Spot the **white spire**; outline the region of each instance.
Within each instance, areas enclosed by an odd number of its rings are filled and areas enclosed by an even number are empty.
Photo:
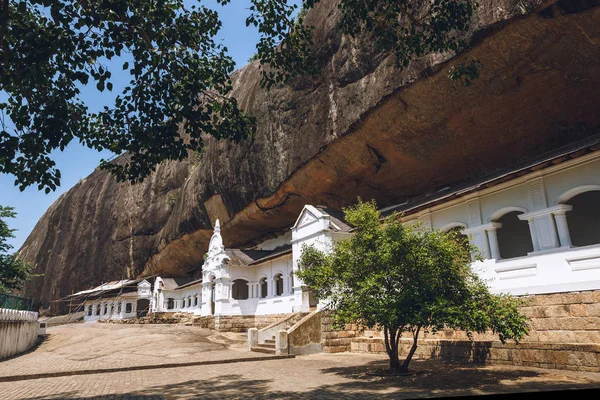
[[[215,223],[214,233],[220,233],[220,223],[218,218]]]

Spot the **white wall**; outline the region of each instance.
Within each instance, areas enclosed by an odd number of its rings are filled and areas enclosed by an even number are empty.
[[[600,289],[600,244],[582,247],[574,247],[568,241],[568,229],[561,228],[559,218],[566,213],[567,227],[569,211],[561,202],[567,192],[573,194],[588,189],[600,189],[600,152],[596,152],[495,186],[405,217],[406,222],[418,220],[429,221],[434,228],[442,229],[457,224],[465,225],[473,243],[480,247],[487,260],[473,264],[474,269],[487,279],[493,291],[517,294],[534,294],[581,290]],[[501,216],[503,212],[513,209],[526,212],[521,217],[529,229],[535,249],[526,256],[508,259],[494,257],[492,249],[496,228],[490,224]]]
[[[37,312],[10,310],[0,308],[0,360],[26,351],[34,345],[38,336],[39,325]]]

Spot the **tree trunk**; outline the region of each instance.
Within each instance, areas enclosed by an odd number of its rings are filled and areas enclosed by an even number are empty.
[[[396,372],[400,371],[402,366],[399,359],[398,354],[398,342],[397,337],[401,333],[396,329],[384,327],[384,334],[386,350],[389,358],[390,372]]]
[[[400,372],[408,372],[408,367],[416,350],[418,346],[417,342],[421,326],[418,326],[414,332],[413,335],[413,343],[410,350],[402,364],[400,368]]]

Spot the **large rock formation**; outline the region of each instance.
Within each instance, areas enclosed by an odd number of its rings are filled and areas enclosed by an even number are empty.
[[[293,222],[305,202],[341,208],[359,197],[376,199],[382,207],[478,176],[563,144],[600,131],[600,8],[597,1],[560,2],[548,1],[482,0],[474,23],[472,49],[456,57],[441,54],[427,56],[404,71],[396,68],[393,57],[374,53],[369,41],[350,41],[336,32],[336,1],[324,1],[308,15],[307,22],[315,26],[315,41],[321,65],[319,77],[299,79],[292,84],[267,91],[259,87],[260,67],[255,62],[236,72],[234,93],[244,109],[258,119],[256,137],[238,145],[210,139],[202,157],[162,164],[152,176],[139,185],[119,184],[106,172],[98,170],[67,192],[47,211],[21,249],[19,254],[36,265],[36,272],[45,274],[28,285],[25,291],[45,303],[102,281],[159,273],[177,276],[200,264],[216,218],[220,218],[227,247],[248,245],[276,234]],[[464,56],[477,58],[483,63],[482,76],[468,88],[448,80],[446,70]]]

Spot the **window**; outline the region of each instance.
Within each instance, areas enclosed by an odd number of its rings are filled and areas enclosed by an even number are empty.
[[[461,226],[456,226],[446,231],[449,233],[456,234],[456,238],[459,243],[465,250],[469,251],[469,238],[464,234],[462,232],[465,228]]]
[[[266,277],[264,277],[259,280],[260,293],[259,296],[261,298],[266,298],[268,293],[268,286]]]
[[[167,301],[167,309],[170,310],[174,309],[175,308],[174,303],[174,299],[172,298],[168,298]]]
[[[533,251],[533,246],[530,232],[528,222],[520,220],[517,216],[523,212],[517,211],[513,211],[504,215],[496,221],[502,224],[502,227],[498,229],[497,233],[498,243],[501,258],[506,259],[524,256]]]
[[[101,311],[101,307],[100,305],[96,305],[95,310],[95,315],[98,316],[99,316]]]
[[[108,314],[108,304],[105,304],[104,307],[104,315]]]
[[[233,281],[232,290],[232,297],[233,299],[242,300],[248,299],[248,283],[246,280],[242,279],[237,279]]]
[[[274,279],[275,291],[275,295],[277,296],[281,296],[283,293],[283,279],[282,274],[279,273],[275,275]]]
[[[88,308],[88,314],[86,315],[91,316],[92,316],[93,308],[92,310],[93,306],[91,305],[89,305]]]
[[[600,191],[588,191],[580,194],[572,198],[564,204],[572,205],[572,210],[566,213],[570,236],[573,246],[585,246],[600,243]]]
[[[179,308],[185,308],[185,299],[184,297],[181,301],[181,307]]]
[[[188,297],[187,302],[187,306],[190,307],[191,307],[191,297]]]
[[[194,298],[194,306],[197,306],[198,304],[198,295],[195,295]]]
[[[122,310],[122,304],[120,301],[117,305],[117,313],[120,314]]]
[[[126,303],[125,312],[127,313],[131,313],[132,311],[132,303]]]

